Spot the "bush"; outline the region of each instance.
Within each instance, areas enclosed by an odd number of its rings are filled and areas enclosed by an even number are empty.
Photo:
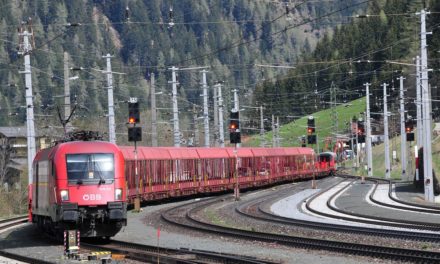
[[[21,180],[17,186],[11,187],[7,190],[3,188],[0,188],[0,218],[6,218],[15,215],[19,215],[26,214],[28,206],[27,207],[28,201],[28,190],[27,177],[23,172],[20,178],[26,180]]]

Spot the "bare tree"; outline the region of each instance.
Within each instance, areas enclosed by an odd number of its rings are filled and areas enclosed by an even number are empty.
[[[0,184],[2,185],[8,180],[7,176],[10,170],[9,163],[10,165],[13,149],[10,140],[6,137],[1,137],[0,140]]]

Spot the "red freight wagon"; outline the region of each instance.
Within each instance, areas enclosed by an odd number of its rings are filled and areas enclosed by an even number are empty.
[[[143,200],[155,200],[168,197],[179,196],[201,193],[208,193],[234,189],[236,170],[237,171],[240,188],[259,186],[305,177],[322,176],[329,171],[315,169],[315,154],[312,148],[239,148],[237,153],[238,165],[236,169],[236,155],[233,148],[185,148],[163,147],[138,147],[137,156],[137,163],[135,162],[134,147],[120,147],[125,158],[125,172],[127,177],[129,200],[134,199],[138,193]]]

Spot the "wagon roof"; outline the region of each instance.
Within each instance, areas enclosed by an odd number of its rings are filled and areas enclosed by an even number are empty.
[[[313,149],[311,148],[298,148],[299,153],[305,155],[314,155],[315,153]]]
[[[251,150],[255,157],[269,156],[269,154],[267,150],[269,148],[252,148],[252,150]]]
[[[195,148],[167,148],[169,152],[171,159],[199,159],[199,156]]]
[[[201,159],[208,158],[226,158],[229,156],[227,151],[226,148],[196,148],[198,154]]]
[[[289,148],[285,148],[284,150],[287,156],[288,155],[290,156],[297,155],[301,152],[299,152],[299,148],[293,147]]]
[[[237,150],[237,156],[240,157],[254,157],[254,152],[253,154],[252,149],[248,148],[240,148],[238,149]],[[234,148],[228,148],[226,149],[228,153],[231,158],[235,157],[234,150]]]
[[[143,160],[151,160],[155,159],[160,160],[167,160],[171,159],[171,157],[167,148],[162,148],[156,147],[158,148],[146,147],[138,147],[137,149],[138,155],[137,153],[137,158]],[[130,146],[124,146],[120,147],[124,157],[127,160],[135,160],[135,158],[134,147]]]

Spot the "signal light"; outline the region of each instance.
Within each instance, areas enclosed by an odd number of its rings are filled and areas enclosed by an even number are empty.
[[[406,133],[410,133],[412,132],[414,128],[414,124],[412,119],[409,119],[405,121],[405,131]]]
[[[406,138],[408,142],[410,142],[414,141],[414,132],[413,134],[414,126],[414,120],[410,118],[408,118],[405,122],[405,126]]]
[[[230,137],[230,142],[234,144],[241,143],[241,138],[239,126],[239,112],[237,111],[231,111],[230,114],[230,121],[229,125]]]
[[[307,138],[308,144],[316,144],[317,139],[316,136],[317,135],[308,135]]]
[[[313,134],[315,131],[315,121],[313,116],[309,116],[307,122],[307,133],[309,134]]]
[[[359,135],[363,135],[365,133],[364,122],[360,120],[361,121],[357,121],[357,132]]]
[[[128,128],[128,141],[132,142],[133,141],[142,141],[142,131],[141,127],[132,127]]]
[[[139,107],[139,103],[136,102],[136,103],[129,102],[128,105],[129,115],[128,122],[131,124],[135,124],[140,123],[140,116]]]

